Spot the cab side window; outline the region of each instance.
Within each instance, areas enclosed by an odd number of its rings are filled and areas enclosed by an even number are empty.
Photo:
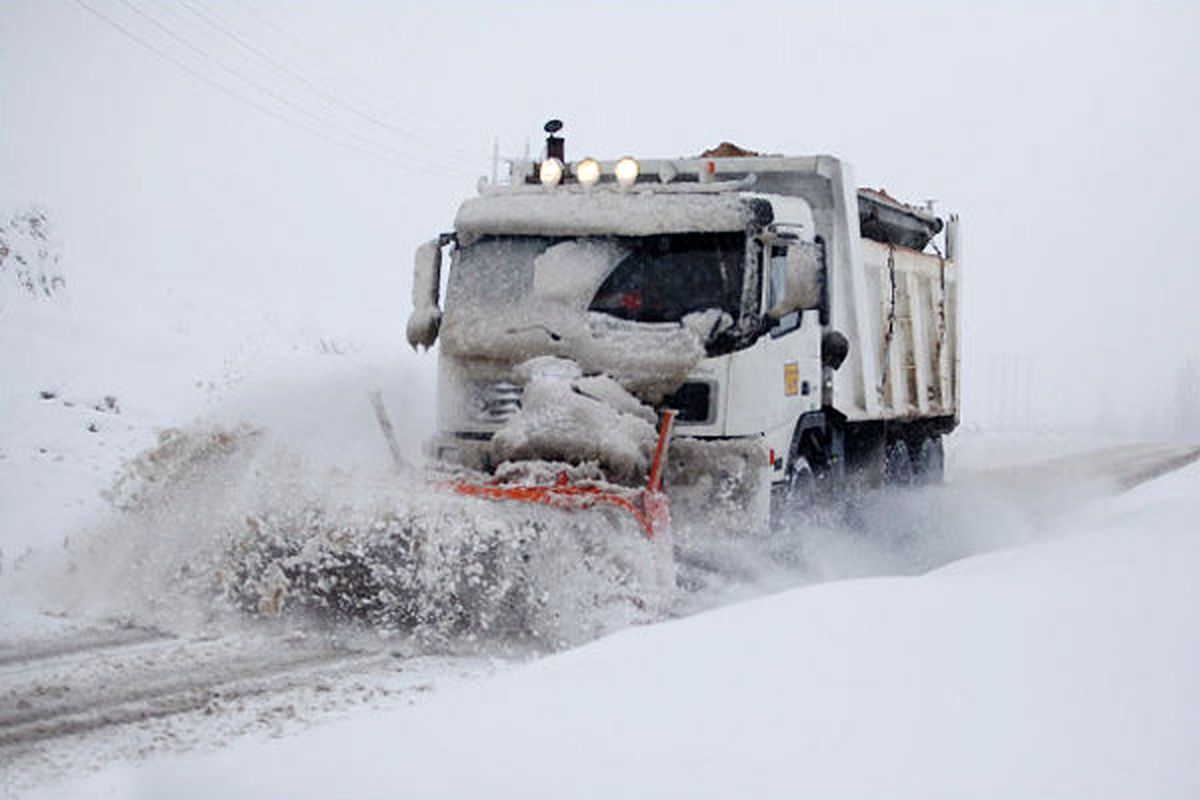
[[[775,304],[775,300],[784,290],[785,273],[787,261],[787,247],[782,245],[774,244],[769,247],[769,267],[767,309]],[[802,311],[794,311],[771,323],[770,335],[774,338],[784,335],[798,328],[802,320]]]

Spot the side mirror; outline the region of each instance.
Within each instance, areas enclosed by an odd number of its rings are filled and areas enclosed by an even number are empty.
[[[407,340],[414,349],[431,347],[437,340],[442,314],[439,304],[442,252],[445,236],[422,244],[417,250],[414,261],[412,292],[413,309],[409,317],[406,328]]]
[[[777,320],[793,312],[819,308],[821,304],[824,275],[824,260],[821,246],[816,243],[793,241],[786,244],[780,243],[770,245],[770,290],[768,296],[769,306],[766,313],[771,318]]]

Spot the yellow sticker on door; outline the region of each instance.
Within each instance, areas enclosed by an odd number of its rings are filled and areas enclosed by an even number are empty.
[[[784,364],[784,374],[785,396],[796,396],[799,392],[799,371],[797,362],[790,362]]]

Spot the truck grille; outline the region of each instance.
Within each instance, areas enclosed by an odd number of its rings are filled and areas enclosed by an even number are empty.
[[[496,381],[476,384],[475,409],[475,416],[478,421],[493,424],[502,424],[520,411],[523,390],[521,386],[506,381]]]

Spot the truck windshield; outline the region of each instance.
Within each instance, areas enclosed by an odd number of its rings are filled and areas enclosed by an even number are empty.
[[[689,313],[712,308],[723,310],[736,319],[739,315],[743,276],[745,236],[739,233],[661,235],[627,240],[629,250],[606,278],[591,301],[590,308],[624,319],[643,322],[667,322],[680,320]]]
[[[716,308],[739,318],[744,275],[745,235],[740,232],[655,235],[644,237],[580,237],[486,236],[460,249],[449,280],[446,311],[449,315],[466,309],[510,309],[535,295],[637,322],[676,322],[693,312]]]

